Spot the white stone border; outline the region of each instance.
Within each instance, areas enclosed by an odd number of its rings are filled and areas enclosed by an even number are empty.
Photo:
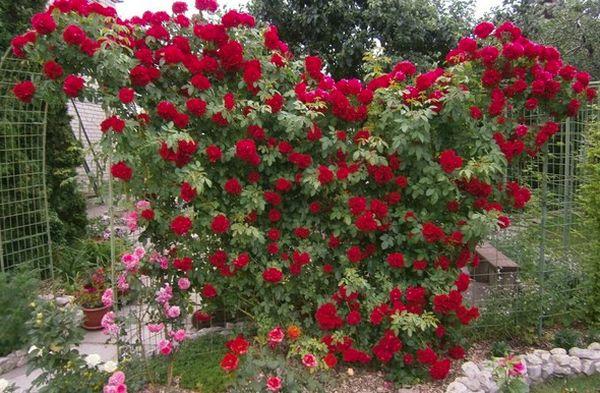
[[[549,351],[543,350],[535,350],[524,355],[519,356],[526,366],[525,381],[528,385],[536,384],[552,377],[565,377],[579,374],[590,375],[600,372],[600,343],[594,342],[585,349],[573,347],[568,351],[561,348],[555,348]],[[466,362],[461,367],[463,375],[455,379],[446,389],[446,393],[468,393],[472,392],[483,393],[496,393],[499,389],[493,377],[493,364],[489,360],[480,366],[472,362]]]

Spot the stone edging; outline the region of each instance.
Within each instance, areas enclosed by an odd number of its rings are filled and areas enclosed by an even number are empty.
[[[0,357],[0,374],[4,374],[9,372],[16,368],[23,366],[27,363],[27,353],[23,350],[18,350],[9,354],[4,357]]]
[[[552,377],[564,377],[579,374],[591,375],[595,373],[600,373],[600,343],[596,342],[589,345],[586,349],[580,348],[571,348],[568,352],[561,348],[556,348],[549,351],[543,350],[535,350],[519,357],[526,364],[525,382],[529,385],[541,382]],[[493,365],[491,361],[487,361],[479,366],[473,362],[466,362],[461,367],[463,375],[455,379],[447,388],[446,393],[468,393],[472,392],[485,393],[496,393],[499,389],[493,378]]]

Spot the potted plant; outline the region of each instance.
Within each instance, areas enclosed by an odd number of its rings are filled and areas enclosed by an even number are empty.
[[[111,306],[105,306],[102,301],[102,296],[106,288],[106,276],[103,268],[99,267],[89,274],[84,280],[79,291],[75,294],[77,303],[82,307],[84,313],[84,317],[82,325],[86,330],[99,330],[102,328],[101,323],[103,316],[110,310]]]

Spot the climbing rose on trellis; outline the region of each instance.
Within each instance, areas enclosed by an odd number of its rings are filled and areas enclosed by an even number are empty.
[[[182,3],[174,4],[174,14],[148,12],[126,21],[117,18],[114,9],[84,0],[57,0],[47,11],[32,18],[32,30],[12,40],[13,54],[39,63],[46,79],[20,83],[13,90],[24,103],[36,97],[51,100],[56,95],[100,100],[110,115],[103,125],[105,151],[112,151],[112,175],[122,182],[123,191],[143,203],[130,217],[158,251],[140,261],[139,271],[120,275],[120,289],[137,273],[151,276],[168,299],[153,320],[177,333],[187,315],[190,290],[203,294],[203,305],[193,316],[205,322],[216,309],[225,309],[231,317],[252,316],[264,331],[276,326],[300,325],[303,336],[319,338],[328,350],[312,354],[331,368],[340,362],[372,363],[444,379],[452,358],[462,357],[460,329],[478,317],[478,310],[463,301],[470,280],[459,270],[479,262],[472,251],[491,229],[509,226],[508,211],[523,208],[532,195],[526,188],[503,179],[508,162],[533,157],[558,130],[559,119],[576,113],[581,101],[597,93],[588,87],[589,75],[563,63],[556,49],[528,41],[515,25],[482,23],[447,56],[447,67],[421,73],[407,60],[368,81],[331,79],[318,56],[295,60],[273,26],[258,25],[250,15],[231,10],[218,18],[215,1],[196,1],[200,13],[189,18]],[[236,369],[240,350],[232,350],[221,364],[228,370]],[[524,124],[529,110],[538,110],[543,120],[539,125]],[[415,335],[406,334],[405,320],[421,321]],[[167,335],[160,350],[170,354],[177,340]],[[280,389],[281,380],[267,382],[273,391]]]

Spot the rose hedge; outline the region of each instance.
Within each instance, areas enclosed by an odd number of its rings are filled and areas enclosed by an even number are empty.
[[[134,274],[140,272],[160,282],[155,320],[169,326],[162,348],[168,354],[177,340],[171,339],[192,309],[189,299],[190,287],[203,295],[202,309],[193,314],[198,320],[209,319],[216,309],[253,318],[263,330],[277,325],[299,327],[306,336],[321,340],[320,365],[332,367],[339,361],[377,364],[401,374],[429,372],[432,378],[445,378],[452,358],[463,357],[460,330],[478,316],[478,310],[465,304],[462,294],[469,286],[469,277],[460,269],[479,263],[472,250],[493,228],[509,226],[508,211],[523,208],[530,197],[529,190],[513,182],[503,182],[508,162],[533,157],[559,128],[559,119],[576,114],[581,100],[597,94],[588,87],[589,75],[563,63],[557,50],[527,40],[513,24],[482,23],[447,56],[447,67],[421,73],[407,60],[369,81],[331,79],[316,56],[295,61],[273,26],[257,27],[252,16],[234,11],[215,16],[216,2],[197,0],[198,14],[187,18],[185,3],[174,3],[172,16],[161,11],[122,21],[112,8],[81,0],[57,0],[48,11],[33,17],[32,30],[12,40],[13,53],[41,65],[45,79],[16,85],[13,92],[24,102],[39,98],[49,100],[57,94],[100,101],[110,115],[102,124],[105,149],[113,154],[112,176],[121,180],[124,192],[140,201],[128,217],[132,229],[139,227],[155,247],[151,257],[125,255],[119,289],[126,291]],[[235,369],[239,352],[231,351],[224,368]],[[543,122],[527,124],[527,111],[538,111]]]

